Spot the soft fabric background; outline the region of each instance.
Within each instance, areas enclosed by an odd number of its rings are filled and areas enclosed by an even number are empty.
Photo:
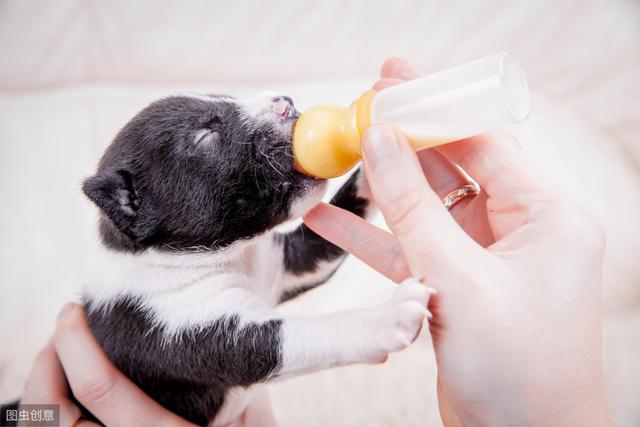
[[[609,233],[605,273],[605,360],[611,405],[618,426],[640,426],[640,161],[640,3],[632,0],[450,1],[162,1],[141,2],[84,0],[36,1],[0,1],[0,367],[0,402],[18,396],[33,358],[51,332],[58,308],[78,294],[95,241],[95,212],[79,191],[80,180],[92,172],[98,157],[120,126],[152,99],[177,91],[197,90],[245,95],[269,88],[291,95],[301,110],[317,102],[347,103],[375,81],[381,61],[390,56],[408,56],[427,72],[502,50],[511,50],[521,60],[529,78],[533,104],[530,120],[513,130],[539,166],[603,220]],[[435,363],[428,336],[424,333],[413,347],[391,357],[386,365],[341,368],[292,379],[270,387],[276,414],[282,426],[397,426],[440,425],[435,397]],[[310,314],[380,303],[394,286],[355,260],[349,260],[330,283],[281,308],[286,311]]]

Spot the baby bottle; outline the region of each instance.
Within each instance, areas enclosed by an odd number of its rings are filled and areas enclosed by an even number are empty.
[[[322,178],[337,177],[349,171],[361,158],[360,147],[361,137],[365,129],[373,124],[382,123],[392,124],[402,131],[415,149],[420,150],[494,130],[522,121],[528,116],[530,103],[527,81],[520,65],[510,53],[505,52],[493,55],[437,72],[378,91],[367,91],[346,109],[330,105],[318,105],[304,112],[296,123],[293,136],[293,149],[298,169],[310,175]]]

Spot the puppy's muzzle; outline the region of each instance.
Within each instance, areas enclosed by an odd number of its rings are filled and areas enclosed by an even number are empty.
[[[299,112],[295,108],[293,102],[291,98],[287,96],[276,96],[271,99],[272,105],[272,111],[282,120],[289,120],[299,117]]]

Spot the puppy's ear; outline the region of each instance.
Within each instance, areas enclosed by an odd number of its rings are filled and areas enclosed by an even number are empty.
[[[148,221],[140,217],[139,213],[140,207],[140,201],[136,192],[134,180],[132,174],[125,170],[104,170],[85,180],[82,187],[83,192],[94,202],[121,231],[131,238],[138,241],[147,237],[151,232]]]

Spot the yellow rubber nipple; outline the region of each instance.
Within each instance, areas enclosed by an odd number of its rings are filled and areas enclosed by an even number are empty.
[[[364,131],[370,124],[369,105],[376,91],[371,90],[366,92],[347,108],[343,108],[331,105],[321,105],[315,106],[306,111],[298,118],[293,135],[293,150],[297,168],[307,174],[320,178],[332,178],[345,174],[361,159],[360,146],[361,138]]]

